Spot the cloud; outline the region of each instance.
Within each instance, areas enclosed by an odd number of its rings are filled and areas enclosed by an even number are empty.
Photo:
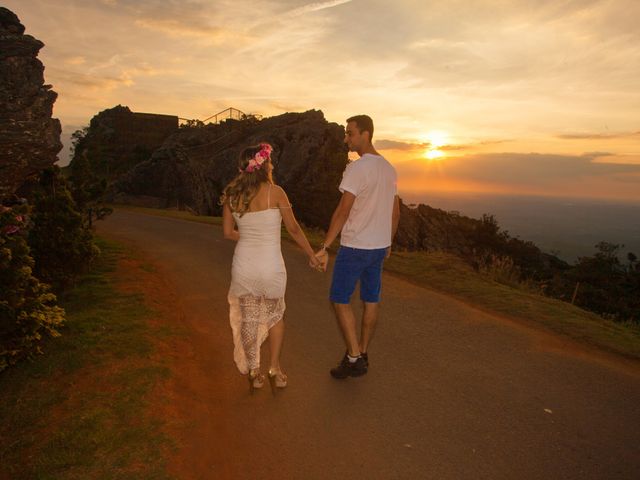
[[[526,185],[542,187],[546,185],[558,185],[586,177],[604,177],[616,174],[640,174],[640,164],[599,163],[590,157],[532,153],[528,154],[507,153],[468,155],[451,157],[435,162],[427,162],[423,159],[416,159],[396,164],[400,176],[433,175],[471,181],[518,185]]]
[[[86,62],[86,58],[82,56],[71,56],[73,57],[69,57],[64,60],[64,63],[70,65],[81,65],[85,63]]]
[[[113,76],[105,75],[93,75],[80,72],[56,68],[50,66],[47,70],[51,73],[50,80],[56,85],[72,84],[74,86],[95,91],[109,91],[117,88],[121,86],[128,86],[132,85],[132,81],[130,75]]]
[[[608,139],[625,138],[632,137],[640,135],[640,131],[635,132],[631,132],[609,133],[605,134],[585,133],[580,133],[564,134],[556,135],[556,138],[562,139],[577,140],[595,140]]]
[[[437,147],[438,150],[445,151],[457,151],[468,150],[473,148],[473,145],[444,145]]]
[[[376,149],[385,150],[397,150],[408,151],[428,148],[430,144],[428,143],[412,143],[392,140],[382,139],[374,141],[375,147]]]
[[[375,148],[381,150],[388,150],[411,151],[418,150],[422,151],[431,148],[431,143],[427,142],[419,143],[383,139],[374,141]],[[488,140],[474,143],[464,144],[452,144],[442,145],[432,148],[441,151],[453,152],[458,151],[472,150],[489,145],[495,145],[507,142],[509,140]]]
[[[134,26],[169,36],[173,39],[180,38],[195,40],[206,45],[218,44],[228,41],[238,42],[244,41],[243,36],[241,9],[232,9],[232,3],[224,0],[217,0],[213,2],[195,0],[187,2],[175,0],[122,0],[116,4],[108,4],[104,7],[107,14],[120,16],[125,21],[132,22]],[[253,11],[245,8],[245,12]]]
[[[205,37],[214,40],[222,38],[226,33],[226,31],[218,27],[195,23],[195,24],[185,22],[179,19],[161,19],[148,18],[135,20],[135,24],[141,27],[166,33],[172,36],[186,36]]]
[[[295,17],[325,9],[331,8],[351,2],[353,0],[331,0],[333,1],[318,2],[312,3],[289,11],[284,14],[284,16],[289,17]]]
[[[54,67],[47,68],[47,72],[50,72],[49,79],[54,84],[70,84],[93,91],[99,90],[104,91],[110,91],[122,87],[131,87],[136,83],[136,79],[143,76],[152,77],[150,76],[167,75],[177,72],[177,70],[157,69],[148,64],[143,62],[136,66],[118,66],[117,62],[107,62],[107,63],[90,68],[86,72],[82,72]],[[102,70],[107,70],[107,73],[97,73]],[[116,66],[115,69],[110,68]]]
[[[398,175],[400,192],[414,194],[439,191],[475,192],[588,197],[595,196],[635,199],[640,188],[640,164],[603,163],[588,157],[532,153],[528,154],[499,153],[497,154],[463,155],[430,162],[421,157],[395,164]]]

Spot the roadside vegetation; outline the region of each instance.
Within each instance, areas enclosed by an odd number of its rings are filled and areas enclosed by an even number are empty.
[[[166,479],[165,452],[173,447],[163,431],[161,421],[150,408],[155,389],[170,372],[163,359],[154,354],[154,339],[169,333],[149,322],[153,313],[145,304],[142,293],[137,291],[119,265],[126,259],[135,276],[148,275],[151,267],[135,260],[128,251],[117,245],[97,239],[102,253],[89,271],[77,279],[74,288],[58,295],[58,301],[66,312],[65,326],[58,327],[60,335],[44,342],[44,353],[23,361],[0,374],[0,479],[157,479]]]

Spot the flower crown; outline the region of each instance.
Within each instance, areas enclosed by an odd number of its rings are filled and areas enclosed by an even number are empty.
[[[272,146],[266,143],[260,143],[260,149],[249,162],[249,163],[243,172],[251,173],[257,170],[261,169],[263,162],[269,158],[272,151]]]

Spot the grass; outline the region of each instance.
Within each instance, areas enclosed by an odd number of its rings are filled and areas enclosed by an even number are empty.
[[[202,215],[196,215],[187,211],[172,209],[159,209],[126,205],[110,205],[115,209],[130,211],[164,217],[180,219],[201,223],[216,225],[222,225],[222,218]]]
[[[640,359],[640,326],[628,323],[613,322],[565,302],[533,293],[522,287],[504,285],[479,274],[461,259],[451,254],[436,252],[395,252],[385,263],[385,271],[401,277],[415,284],[448,294],[486,311],[522,321],[533,326],[549,330],[601,349],[635,359]],[[187,212],[125,206],[116,207],[143,213],[219,225],[221,221],[220,217],[197,216]],[[314,229],[305,229],[308,238],[313,245],[318,245],[323,239],[323,233]],[[283,237],[292,240],[284,230]]]
[[[395,252],[385,264],[385,270],[408,280],[413,283],[452,295],[468,303],[487,311],[508,317],[564,335],[584,343],[631,358],[640,359],[640,326],[611,321],[562,301],[530,292],[525,288],[519,288],[498,283],[476,272],[460,258],[450,254],[438,252]]]
[[[118,289],[118,283],[122,281],[117,266],[119,260],[127,258],[131,254],[118,245],[98,239],[102,254],[92,271],[82,278],[75,289],[59,299],[67,314],[67,320],[61,337],[49,340],[45,346],[45,354],[11,368],[0,375],[0,479],[166,479],[165,453],[173,447],[168,437],[162,432],[160,420],[150,411],[150,398],[157,383],[169,375],[169,369],[154,357],[153,339],[157,333],[148,321],[152,313],[145,305],[143,296],[139,293]]]

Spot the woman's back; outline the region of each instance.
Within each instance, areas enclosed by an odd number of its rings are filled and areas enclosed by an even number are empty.
[[[272,184],[263,184],[257,194],[251,202],[248,210],[242,215],[233,213],[240,235],[238,247],[241,248],[245,246],[259,247],[276,246],[280,246],[282,216],[278,207],[274,205],[272,198]]]

